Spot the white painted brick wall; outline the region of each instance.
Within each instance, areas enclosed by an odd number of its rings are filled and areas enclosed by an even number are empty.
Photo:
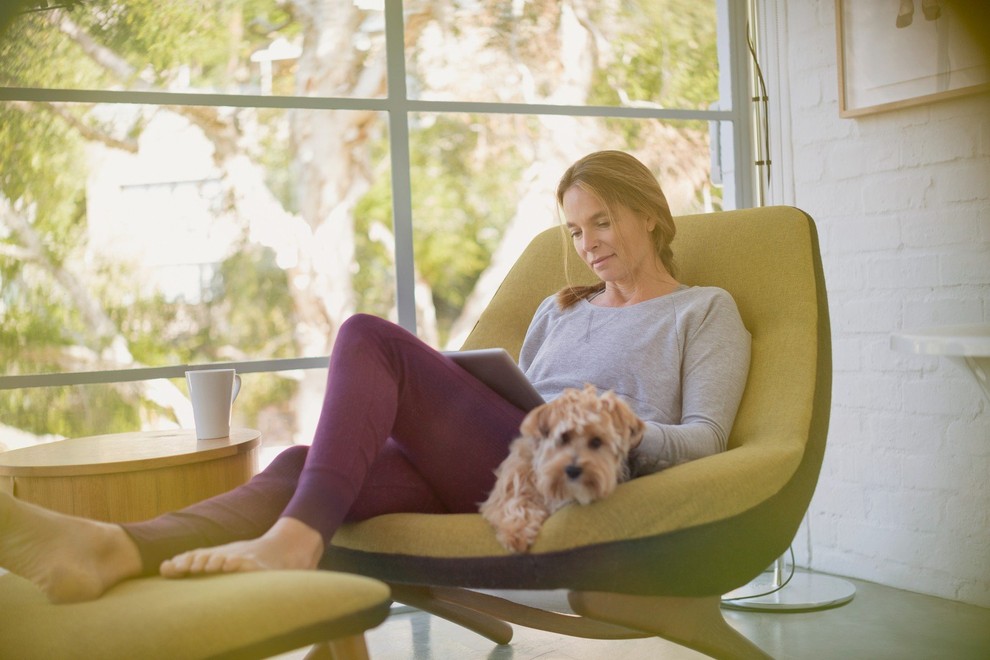
[[[897,353],[890,348],[891,332],[927,326],[990,321],[990,95],[982,94],[846,120],[838,116],[834,0],[761,0],[761,6],[780,21],[765,34],[784,61],[763,63],[771,94],[787,95],[773,104],[772,131],[779,155],[776,187],[769,192],[772,203],[793,204],[810,213],[818,222],[832,318],[834,386],[829,443],[818,489],[794,546],[800,563],[815,569],[990,607],[990,406],[968,372],[948,359]]]

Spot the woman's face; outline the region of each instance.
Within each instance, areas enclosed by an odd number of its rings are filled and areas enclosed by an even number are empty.
[[[606,208],[597,197],[578,186],[573,186],[564,193],[562,206],[567,229],[572,239],[576,252],[603,281],[626,285],[635,284],[638,279],[648,273],[655,273],[657,263],[654,246],[649,234],[654,226],[654,222],[648,222],[639,214],[620,204],[613,211],[611,219]]]

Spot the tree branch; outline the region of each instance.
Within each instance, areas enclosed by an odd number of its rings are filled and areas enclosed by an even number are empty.
[[[116,352],[127,351],[126,345],[116,326],[102,308],[92,300],[79,277],[56,263],[50,258],[41,238],[35,229],[29,216],[34,214],[33,207],[23,208],[16,202],[13,206],[6,198],[0,197],[0,217],[16,234],[26,255],[26,261],[34,262],[49,274],[69,295],[74,305],[82,315],[98,346],[113,346]]]
[[[85,123],[68,110],[68,104],[20,101],[12,101],[11,106],[24,113],[30,113],[34,107],[39,107],[57,116],[79,132],[84,139],[101,143],[108,147],[121,150],[130,153],[137,153],[138,147],[137,141],[132,139],[120,139]]]
[[[62,32],[74,40],[92,60],[119,79],[125,81],[138,90],[149,91],[153,89],[152,82],[139,74],[132,65],[110,49],[96,42],[88,33],[72,20],[64,10],[58,10],[49,14],[49,20]]]
[[[72,39],[94,63],[136,91],[161,91],[148,77],[140,74],[133,66],[117,53],[99,43],[63,11],[52,12],[50,20],[56,25],[58,29]],[[172,111],[183,116],[200,128],[215,146],[215,157],[218,164],[237,151],[236,129],[230,120],[222,119],[215,109],[205,107],[185,106],[169,106]],[[79,128],[77,123],[72,124]]]

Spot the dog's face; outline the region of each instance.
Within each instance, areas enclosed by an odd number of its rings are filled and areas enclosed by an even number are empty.
[[[618,483],[628,478],[627,456],[642,439],[644,424],[627,405],[611,391],[599,396],[593,386],[587,384],[583,390],[567,389],[556,399],[531,411],[520,426],[521,433],[534,440],[533,463],[537,489],[549,500],[561,503],[573,500],[585,504],[609,495]]]

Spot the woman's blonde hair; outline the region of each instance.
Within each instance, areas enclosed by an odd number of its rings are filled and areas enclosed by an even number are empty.
[[[576,186],[593,195],[602,203],[610,217],[614,219],[614,210],[617,205],[621,205],[655,223],[650,233],[657,255],[668,272],[676,277],[673,255],[670,245],[674,238],[676,230],[667,200],[656,178],[650,170],[636,158],[624,152],[612,150],[593,152],[572,164],[562,176],[556,190],[558,209],[562,217],[563,197],[568,190]],[[604,281],[590,286],[569,285],[557,293],[558,305],[564,309],[605,289]]]

